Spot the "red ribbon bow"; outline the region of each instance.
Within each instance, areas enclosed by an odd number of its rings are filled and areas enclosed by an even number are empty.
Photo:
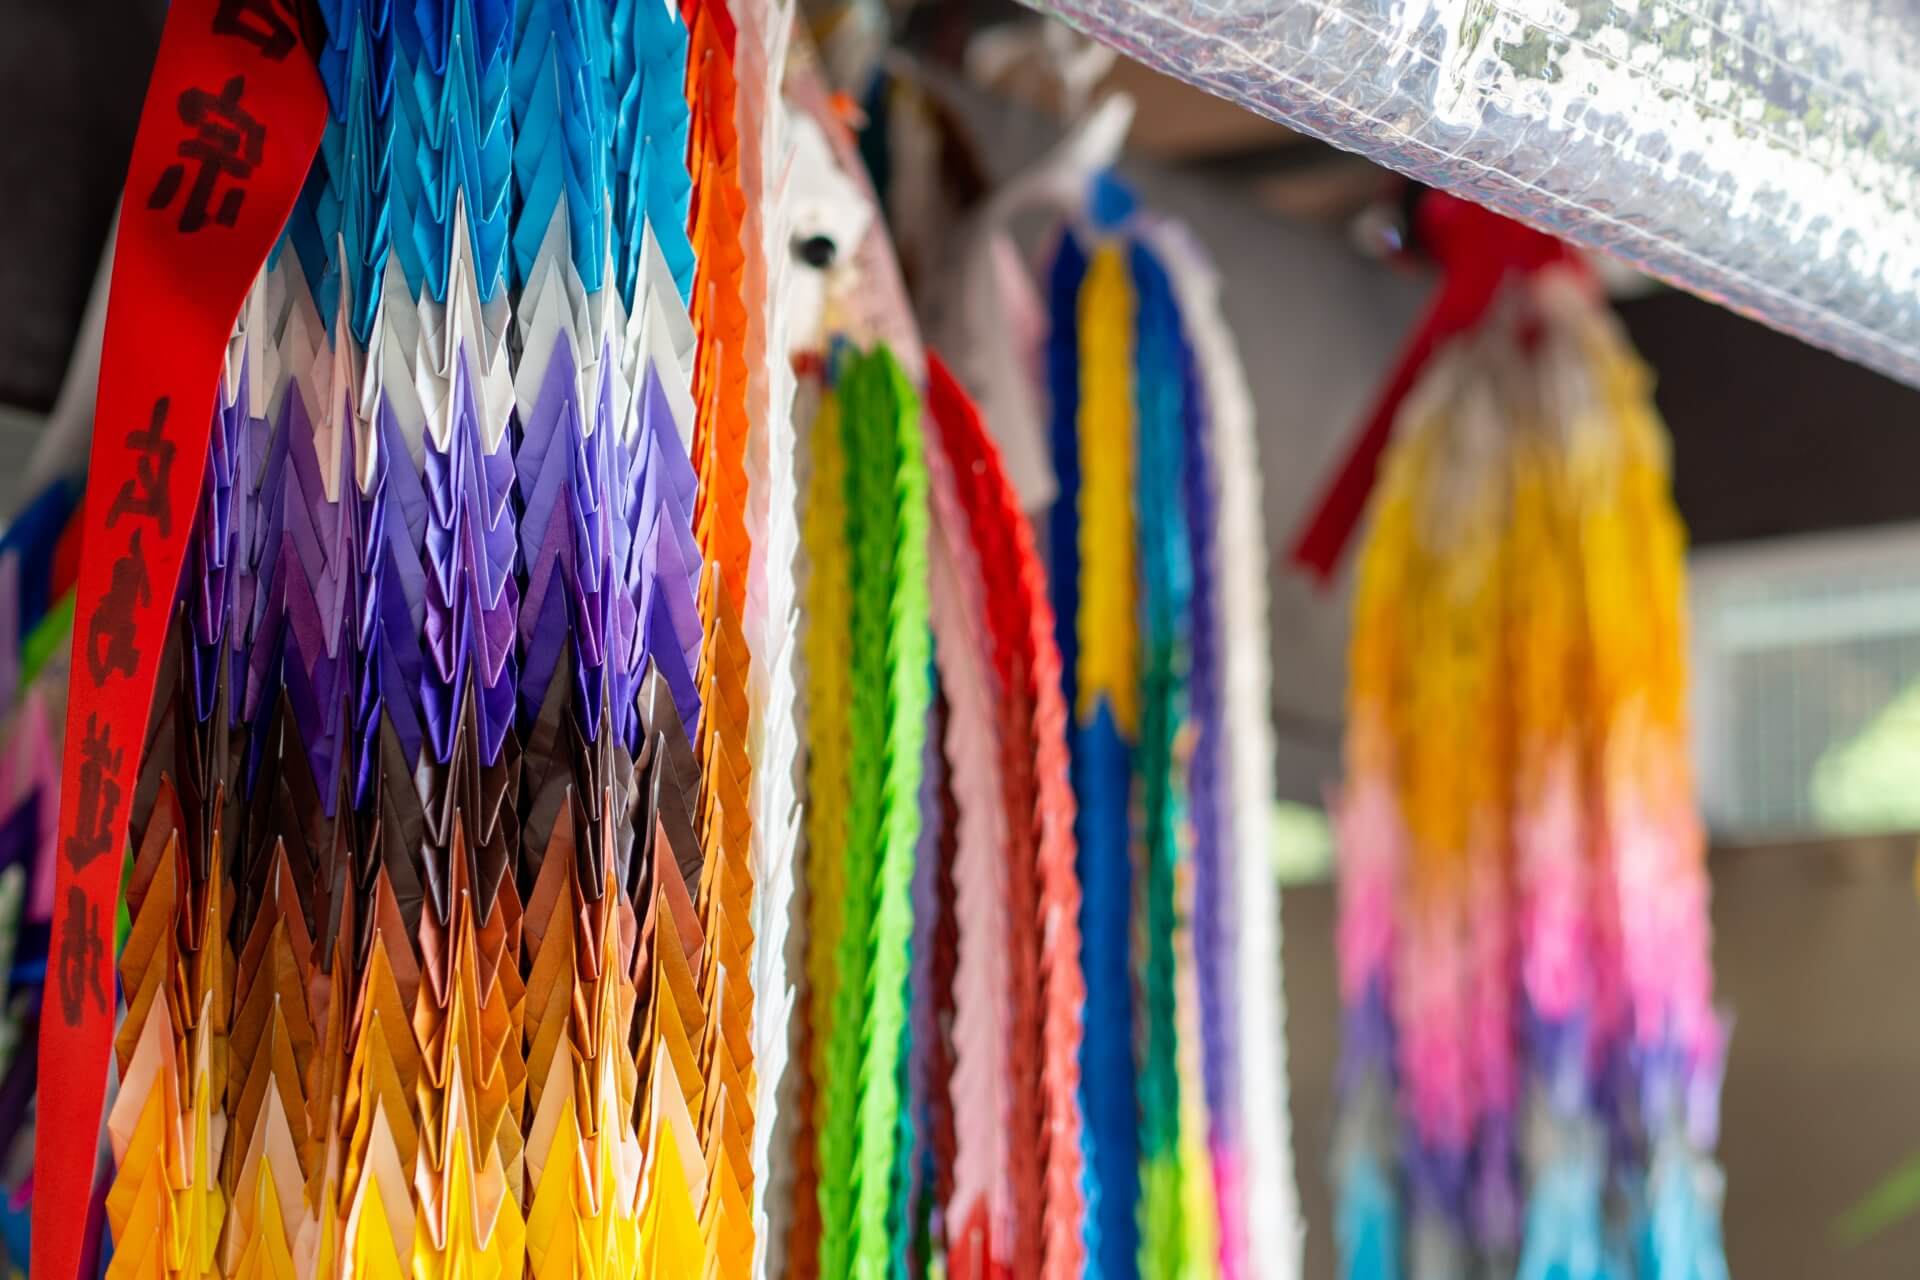
[[[1510,276],[1532,274],[1553,264],[1582,269],[1582,260],[1568,244],[1465,200],[1435,190],[1422,197],[1415,211],[1416,241],[1441,265],[1442,283],[1403,348],[1385,385],[1355,434],[1353,445],[1296,535],[1289,558],[1323,585],[1332,577],[1365,509],[1398,409],[1437,350],[1454,337],[1477,326]]]

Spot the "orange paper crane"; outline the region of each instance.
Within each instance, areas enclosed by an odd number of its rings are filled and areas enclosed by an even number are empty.
[[[307,976],[318,972],[300,898],[293,884],[284,843],[275,842],[264,896],[237,957],[227,1101],[229,1128],[225,1180],[231,1214],[224,1247],[223,1272],[229,1276],[282,1276],[288,1274],[302,1241],[314,1238],[306,1191],[324,1144],[311,1128],[306,1071],[318,1063],[313,1004]]]
[[[518,978],[501,981],[501,972],[517,960],[518,915],[507,892],[499,895],[485,924],[476,923],[476,898],[469,885],[464,820],[456,814],[450,851],[449,922],[436,920],[431,906],[423,913],[421,930],[422,976],[414,1006],[414,1031],[422,1052],[422,1069],[415,1087],[422,1139],[414,1175],[417,1208],[413,1267],[416,1277],[511,1277],[522,1272],[525,1254],[525,1228],[520,1205],[522,1145],[518,1123],[505,1123],[524,1072],[512,1026],[509,991]]]
[[[696,412],[691,451],[699,482],[693,528],[707,568],[698,597],[704,631],[698,675],[703,711],[694,738],[701,779],[695,822],[707,857],[696,900],[705,941],[697,983],[705,1018],[698,1049],[702,1086],[697,1124],[706,1182],[696,1195],[706,1274],[733,1275],[750,1266],[753,1250],[751,1145],[753,1129],[752,985],[753,903],[750,730],[747,690],[750,658],[741,621],[752,552],[747,530],[748,326],[744,297],[746,259],[733,57],[736,31],[720,0],[696,0],[687,10],[690,44],[687,94],[692,116],[687,164],[694,179],[690,223],[697,263],[691,308],[698,344],[693,387]]]
[[[126,892],[132,923],[119,963],[129,1005],[116,1040],[122,1087],[108,1124],[119,1172],[107,1201],[108,1218],[122,1244],[109,1271],[114,1275],[215,1276],[227,1204],[220,1180],[226,1130],[227,1017],[232,969],[225,942],[224,898],[218,876],[208,881],[198,915],[182,906],[188,877],[180,805],[170,781],[163,776]],[[179,930],[183,915],[194,927]]]
[[[698,1221],[708,1176],[696,1120],[706,1101],[708,1081],[698,1053],[709,1017],[696,979],[706,940],[686,878],[703,870],[690,797],[698,791],[694,754],[665,681],[655,668],[643,676],[639,706],[644,741],[637,769],[644,781],[631,887],[637,917],[627,921],[634,942],[619,976],[636,999],[631,1024],[636,1091],[628,1109],[643,1157],[637,1194],[638,1252],[642,1274],[693,1275],[704,1265]]]

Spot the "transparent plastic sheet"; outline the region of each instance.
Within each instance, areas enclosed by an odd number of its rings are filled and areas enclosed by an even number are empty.
[[[1486,204],[1911,384],[1920,384],[1920,2],[1905,0],[1027,0],[1034,6],[1158,69],[1422,181]]]

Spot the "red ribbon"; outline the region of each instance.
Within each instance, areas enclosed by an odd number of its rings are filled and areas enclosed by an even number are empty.
[[[162,651],[205,468],[217,383],[235,316],[297,198],[326,121],[326,97],[288,6],[273,0],[173,0],[137,130],[117,233],[79,563],[58,837],[59,856],[40,1048],[31,1274],[44,1280],[71,1280],[83,1259],[114,1016],[116,901],[127,848],[128,820]]]
[[[1461,199],[1436,191],[1423,197],[1416,211],[1416,240],[1442,266],[1442,284],[1409,337],[1382,390],[1356,432],[1353,445],[1294,539],[1289,558],[1323,585],[1331,579],[1365,509],[1397,412],[1435,352],[1452,338],[1477,326],[1510,274],[1530,274],[1550,265],[1582,266],[1580,257],[1564,242]]]

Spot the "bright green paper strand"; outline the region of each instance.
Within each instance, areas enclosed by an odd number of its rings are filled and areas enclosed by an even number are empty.
[[[843,351],[836,370],[845,458],[851,618],[849,724],[850,772],[844,862],[844,927],[836,951],[836,988],[828,1063],[826,1123],[821,1134],[823,1207],[851,1207],[851,1213],[822,1222],[821,1275],[883,1280],[904,1271],[905,1237],[901,1124],[912,928],[911,886],[920,826],[919,783],[930,699],[930,601],[927,591],[927,480],[920,450],[918,398],[892,355],[882,348],[866,356]]]
[[[31,685],[54,654],[70,646],[76,601],[76,593],[69,591],[51,605],[48,611],[23,642],[20,685],[22,691]]]
[[[822,1133],[820,1276],[849,1277],[862,1225],[856,1214],[862,1195],[861,1102],[870,995],[868,986],[877,898],[880,768],[885,732],[885,630],[889,589],[883,577],[890,565],[875,563],[876,529],[884,546],[894,520],[889,486],[875,475],[892,470],[889,458],[875,456],[873,419],[876,409],[866,358],[844,346],[835,352],[832,374],[840,407],[839,426],[844,467],[848,602],[847,773],[845,840],[841,856],[842,928],[835,946],[835,974]]]
[[[874,906],[867,1032],[861,1069],[860,1128],[853,1275],[860,1280],[882,1280],[905,1271],[904,1187],[900,1159],[901,1075],[906,1044],[913,921],[912,882],[921,825],[919,798],[930,698],[928,672],[932,658],[928,582],[927,476],[921,450],[918,400],[899,363],[880,347],[857,370],[859,393],[872,412],[859,415],[867,431],[860,457],[869,487],[854,513],[856,556],[871,555],[875,581],[873,603],[885,611],[884,621],[876,618],[883,654],[882,752],[876,761]]]
[[[851,564],[846,539],[846,465],[840,427],[842,408],[838,391],[830,386],[823,392],[814,423],[805,535],[809,564],[805,625],[808,672],[808,890],[809,894],[808,997],[815,1039],[811,1053],[815,1089],[812,1139],[816,1152],[815,1195],[821,1226],[815,1261],[845,1266],[845,1241],[851,1214],[854,1087],[853,1068],[834,1056],[846,1050],[835,1035],[859,1014],[858,1002],[842,998],[840,985],[841,947],[847,938],[845,870],[853,754],[849,721]],[[849,1035],[857,1046],[857,1026]]]

